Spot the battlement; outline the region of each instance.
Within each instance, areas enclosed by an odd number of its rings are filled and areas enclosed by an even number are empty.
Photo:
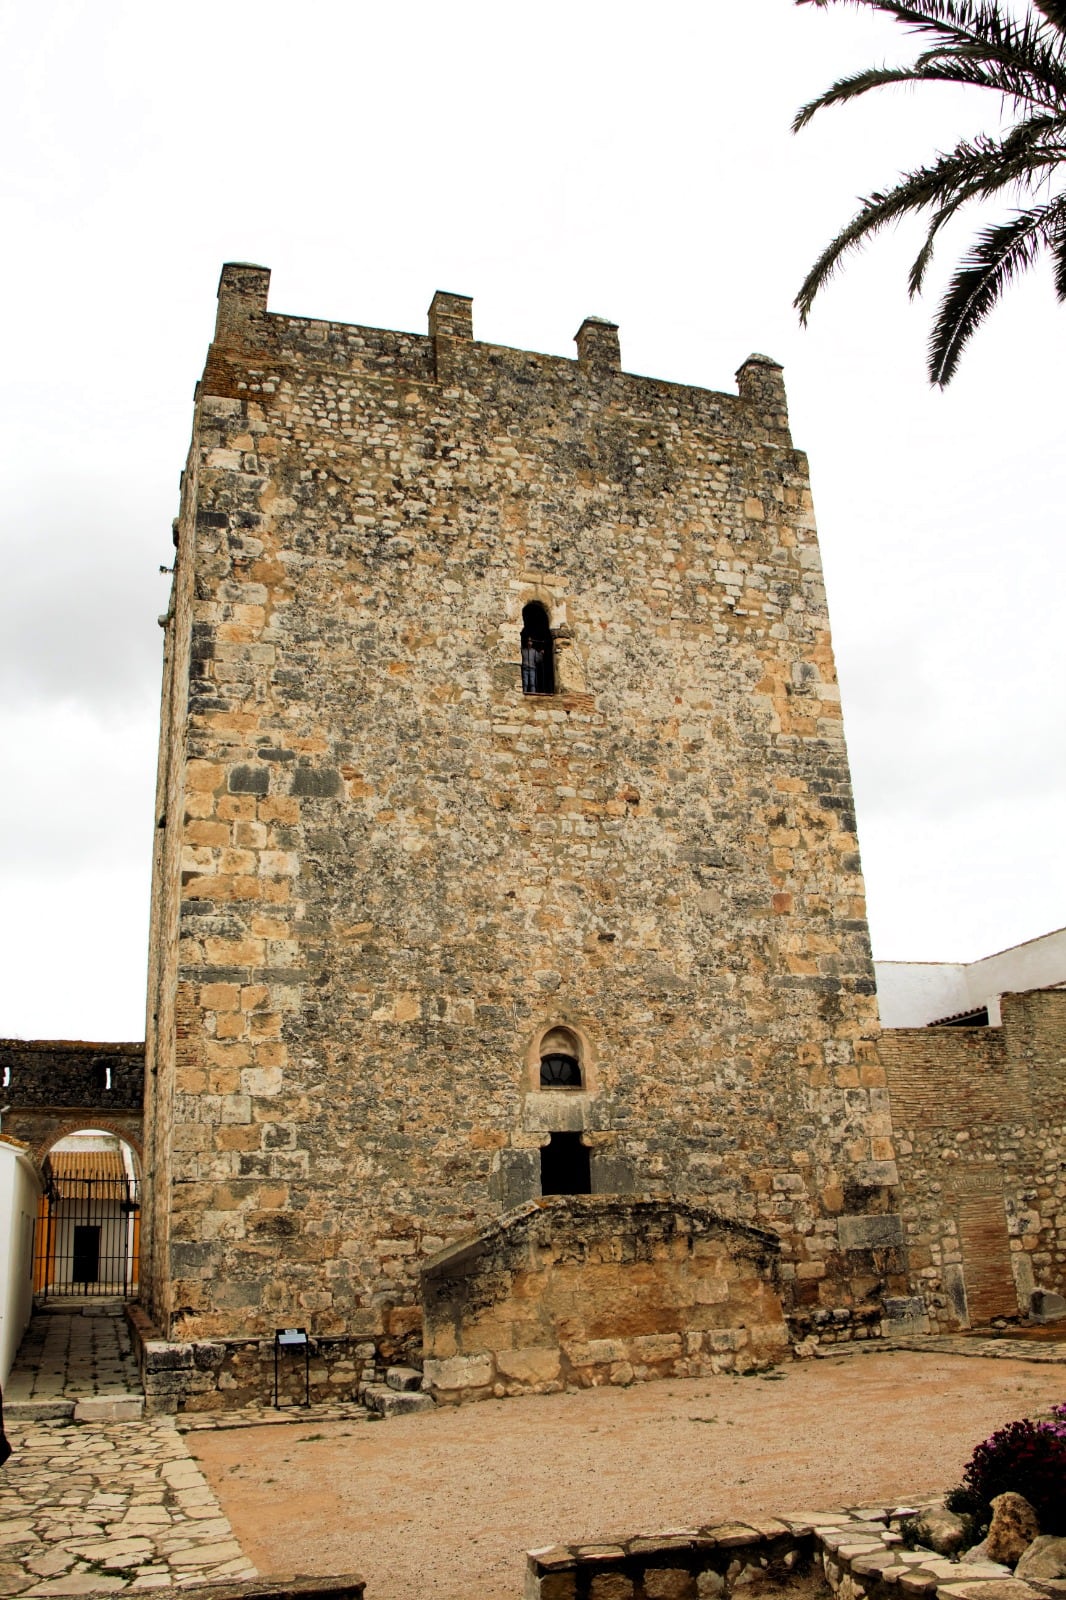
[[[218,393],[217,382],[228,366],[255,355],[277,364],[320,363],[358,373],[420,382],[496,388],[508,374],[526,385],[558,382],[621,388],[626,401],[643,409],[657,393],[702,409],[741,410],[777,444],[790,445],[786,396],[781,365],[764,355],[753,354],[737,369],[737,395],[622,372],[619,325],[600,316],[586,316],[575,336],[576,360],[475,341],[472,297],[438,289],[429,306],[426,336],[344,323],[296,317],[268,311],[270,269],[240,262],[224,265],[219,282],[216,328],[207,392]]]

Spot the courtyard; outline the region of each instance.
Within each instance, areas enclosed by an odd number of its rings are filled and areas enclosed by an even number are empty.
[[[185,1437],[244,1554],[262,1574],[361,1572],[369,1600],[407,1600],[413,1593],[442,1600],[516,1600],[522,1593],[525,1550],[561,1542],[602,1542],[613,1534],[660,1531],[721,1519],[874,1504],[936,1494],[956,1483],[975,1443],[1009,1419],[1039,1413],[1063,1398],[1063,1365],[899,1351],[874,1354],[855,1353],[784,1366],[762,1376],[675,1381],[477,1404],[380,1422],[341,1421],[191,1432]]]

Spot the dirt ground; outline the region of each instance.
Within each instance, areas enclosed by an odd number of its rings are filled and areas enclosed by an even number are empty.
[[[839,1357],[786,1366],[767,1376],[676,1381],[489,1402],[379,1422],[324,1423],[193,1433],[188,1437],[246,1553],[264,1575],[358,1571],[366,1579],[368,1600],[521,1600],[526,1549],[695,1525],[717,1519],[894,1502],[944,1490],[957,1482],[975,1443],[1012,1418],[1037,1414],[1066,1399],[1066,1368],[1006,1360],[899,1353]]]

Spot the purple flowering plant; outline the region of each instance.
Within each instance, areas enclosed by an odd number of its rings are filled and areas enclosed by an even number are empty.
[[[1066,1403],[1052,1407],[1051,1420],[1036,1421],[1024,1419],[1009,1423],[977,1446],[963,1473],[963,1482],[945,1502],[956,1512],[969,1514],[983,1527],[991,1518],[991,1500],[1008,1490],[1022,1495],[1035,1510],[1043,1534],[1066,1535]]]

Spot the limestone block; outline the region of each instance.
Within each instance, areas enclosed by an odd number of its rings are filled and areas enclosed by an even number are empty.
[[[1040,1532],[1039,1523],[1033,1508],[1023,1496],[1008,1491],[991,1500],[993,1514],[986,1543],[986,1552],[989,1559],[1013,1567]]]
[[[902,1218],[897,1214],[842,1215],[838,1220],[838,1231],[841,1248],[846,1250],[902,1247],[904,1240]]]
[[[647,1568],[644,1574],[644,1589],[648,1600],[691,1600],[697,1593],[696,1579],[694,1574],[682,1568]]]
[[[568,1342],[562,1346],[568,1360],[572,1366],[579,1367],[625,1361],[630,1353],[625,1341],[618,1339],[598,1339],[580,1343]]]
[[[1042,1535],[1034,1539],[1020,1558],[1015,1569],[1016,1578],[1029,1581],[1066,1579],[1066,1537]]]
[[[1032,1292],[1030,1299],[1030,1316],[1033,1321],[1043,1323],[1058,1321],[1066,1318],[1066,1297],[1047,1290],[1037,1289]]]
[[[496,1367],[501,1375],[516,1382],[532,1384],[553,1382],[560,1374],[560,1353],[557,1347],[545,1347],[500,1351],[496,1352]]]
[[[124,1394],[120,1395],[97,1395],[84,1397],[77,1402],[74,1409],[74,1420],[80,1422],[123,1421],[140,1420],[145,1411],[145,1400],[143,1395]]]
[[[432,1390],[459,1391],[487,1386],[493,1382],[493,1360],[490,1354],[460,1355],[442,1360],[427,1359],[424,1365],[424,1376]]]
[[[403,1366],[392,1366],[386,1370],[386,1385],[393,1390],[402,1391],[412,1391],[419,1390],[422,1384],[423,1374],[415,1368]]]
[[[924,1298],[920,1296],[902,1297],[886,1297],[884,1301],[884,1316],[881,1323],[881,1332],[884,1337],[903,1336],[926,1333],[931,1331]]]
[[[653,1334],[635,1337],[627,1341],[629,1358],[635,1361],[651,1362],[676,1359],[682,1355],[682,1341],[679,1334]]]
[[[945,1556],[957,1554],[966,1542],[967,1526],[961,1517],[950,1511],[941,1502],[923,1508],[915,1524],[915,1532],[919,1543]]]

